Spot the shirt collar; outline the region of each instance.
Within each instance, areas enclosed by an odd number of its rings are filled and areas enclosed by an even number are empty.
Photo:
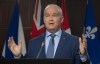
[[[60,37],[62,32],[61,28],[60,30],[58,30],[55,34],[54,32],[55,35]],[[47,37],[51,34],[53,33],[50,33],[50,32],[46,30],[46,37]]]

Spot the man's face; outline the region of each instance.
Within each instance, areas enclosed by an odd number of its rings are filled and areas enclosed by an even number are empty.
[[[44,14],[44,21],[45,27],[46,27],[48,31],[56,31],[60,29],[61,28],[61,24],[63,20],[63,18],[58,12],[57,8],[53,7],[48,7],[50,8],[47,8]]]

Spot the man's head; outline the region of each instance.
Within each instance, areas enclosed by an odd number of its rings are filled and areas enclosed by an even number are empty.
[[[48,4],[44,10],[44,23],[47,30],[51,32],[55,32],[61,28],[61,23],[63,22],[63,18],[62,9],[58,6],[54,4],[49,4],[49,6]]]

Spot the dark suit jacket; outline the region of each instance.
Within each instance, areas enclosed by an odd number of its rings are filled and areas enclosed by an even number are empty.
[[[71,59],[71,61],[75,64],[79,64],[80,62],[79,47],[79,41],[78,37],[71,35],[67,34],[66,32],[62,31],[62,33],[58,46],[55,54],[54,59]],[[44,34],[40,36],[34,39],[33,39],[29,42],[28,49],[26,56],[27,58],[40,59],[46,59],[45,49],[45,45],[43,46],[38,58],[37,57],[39,52],[41,48],[42,42],[46,41],[45,40],[45,34]]]

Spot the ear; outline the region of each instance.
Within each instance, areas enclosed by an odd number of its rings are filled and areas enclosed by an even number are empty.
[[[45,21],[44,15],[43,17],[43,21],[45,24],[44,20]]]
[[[43,15],[43,19],[44,21],[44,17]]]
[[[62,23],[64,19],[64,18],[62,15],[61,22]]]

